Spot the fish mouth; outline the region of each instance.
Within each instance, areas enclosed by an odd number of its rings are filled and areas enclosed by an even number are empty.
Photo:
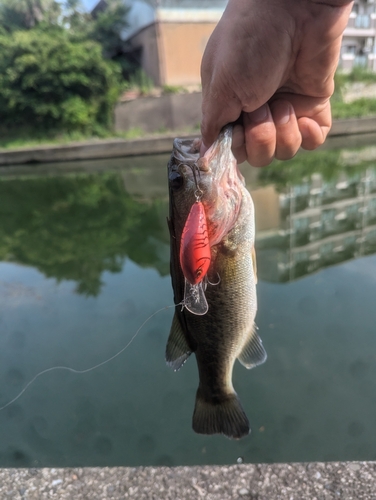
[[[177,189],[184,187],[184,204],[194,203],[194,201],[201,201],[204,206],[208,227],[208,235],[211,247],[221,242],[224,237],[231,231],[235,224],[240,210],[242,197],[242,184],[244,187],[244,179],[238,168],[236,160],[231,150],[233,125],[227,125],[221,131],[217,139],[201,158],[200,152],[201,139],[194,140],[178,138],[174,140],[174,146],[171,160],[168,166],[169,172],[171,201],[178,192],[174,191],[173,182],[178,181]],[[188,213],[184,208],[184,213],[187,217]]]
[[[237,162],[232,152],[232,139],[233,125],[226,125],[221,131],[217,139],[205,154],[203,158],[200,161],[207,163],[212,174],[214,181],[219,184],[222,184],[231,178],[243,181],[243,177],[238,169]]]
[[[200,152],[201,139],[187,139],[175,138],[173,144],[173,155],[175,160],[179,163],[195,163],[199,160]]]
[[[200,157],[200,147],[202,142],[201,138],[189,139],[175,138],[173,145],[173,155],[176,166],[185,165],[196,168],[198,172],[202,172],[209,175],[216,184],[225,186],[232,179],[235,181],[239,180],[244,183],[244,179],[238,168],[236,160],[231,150],[232,144],[232,135],[233,127],[231,124],[224,127],[221,131],[217,139],[202,157]]]

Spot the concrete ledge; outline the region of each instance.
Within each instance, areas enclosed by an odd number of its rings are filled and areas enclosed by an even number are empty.
[[[40,146],[27,148],[22,148],[0,151],[0,165],[4,166],[15,164],[38,163],[82,160],[108,158],[163,153],[171,150],[174,136],[170,135],[165,135],[156,137],[131,140],[116,139],[81,142],[75,142],[65,145]],[[192,137],[188,133],[186,137]]]
[[[376,115],[371,117],[357,118],[351,119],[337,120],[333,121],[333,124],[329,136],[337,136],[357,134],[376,132]]]
[[[123,500],[129,498],[140,500],[189,500],[203,498],[210,500],[325,500],[333,499],[350,500],[376,500],[376,462],[334,462],[329,463],[253,464],[225,466],[183,467],[148,467],[128,468],[124,467],[102,468],[27,469],[0,469],[0,498],[5,499],[18,499],[39,500],[43,499],[76,500]]]
[[[177,135],[188,137],[195,137],[190,134],[185,134],[170,132],[168,134],[131,140],[115,139],[71,143],[66,145],[61,145],[41,146],[0,151],[0,166],[20,164],[54,162],[112,158],[121,157],[162,153],[167,153],[171,151],[173,138]],[[365,118],[334,121],[329,137],[338,137],[376,132],[376,117],[369,117]],[[196,135],[200,135],[198,131]]]

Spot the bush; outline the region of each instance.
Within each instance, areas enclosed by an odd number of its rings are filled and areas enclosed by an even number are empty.
[[[332,102],[332,111],[333,119],[343,119],[357,117],[368,116],[372,116],[376,115],[376,99],[360,98],[350,103],[338,102]]]
[[[139,91],[141,95],[148,95],[152,90],[154,85],[152,79],[141,69],[137,69],[130,77],[128,81],[125,86],[125,90],[131,89],[135,89]]]
[[[357,82],[376,83],[376,73],[368,69],[359,66],[355,66],[352,70],[347,76],[347,81],[350,82]]]
[[[45,29],[36,28],[28,31],[16,31],[9,35],[0,36],[0,112],[3,124],[9,127],[28,127],[41,130],[72,130],[89,131],[98,124],[107,127],[112,123],[112,112],[120,91],[119,75],[120,71],[117,65],[103,59],[101,45],[91,40],[73,41],[63,28]]]

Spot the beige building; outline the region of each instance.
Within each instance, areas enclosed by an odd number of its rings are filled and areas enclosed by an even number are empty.
[[[130,24],[123,34],[123,39],[129,42],[131,56],[143,69],[156,85],[187,86],[200,84],[200,63],[207,42],[223,12],[228,0],[123,0],[129,7],[128,19]],[[349,22],[344,34],[339,64],[344,71],[350,71],[355,66],[361,66],[376,71],[376,0],[355,0]],[[94,10],[105,8],[106,0],[100,0]]]
[[[125,0],[129,5],[129,28],[124,34],[124,38],[130,42],[131,46],[143,69],[153,80],[156,85],[187,86],[200,84],[200,64],[206,44],[211,34],[220,18],[228,0]]]
[[[340,67],[345,71],[350,71],[355,66],[361,66],[370,70],[376,71],[376,0],[355,0],[348,24],[345,30],[342,45],[340,61]]]

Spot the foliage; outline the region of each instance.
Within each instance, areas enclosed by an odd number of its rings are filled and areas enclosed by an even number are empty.
[[[94,10],[93,13],[85,13],[81,8],[80,0],[66,0],[64,6],[64,12],[63,23],[73,37],[80,40],[85,39],[93,40],[100,43],[104,57],[118,63],[124,75],[135,70],[133,61],[132,63],[125,54],[127,43],[123,41],[122,36],[124,29],[128,27],[127,17],[129,9],[123,0],[105,0],[103,8]]]
[[[376,83],[376,73],[368,71],[360,67],[354,67],[350,74],[344,73],[340,71],[337,71],[335,77],[335,90],[331,100],[333,119],[342,119],[365,116],[376,115],[376,99],[363,97],[347,103],[343,102],[343,95],[348,85],[355,82]]]
[[[113,173],[97,175],[75,175],[60,177],[50,177],[9,180],[0,181],[0,260],[17,262],[36,267],[48,277],[54,277],[58,280],[73,280],[77,282],[77,292],[89,296],[94,296],[101,292],[101,276],[104,271],[120,272],[127,256],[142,266],[155,266],[164,274],[168,273],[167,257],[162,262],[159,256],[161,245],[168,251],[168,242],[163,218],[158,215],[168,210],[163,202],[157,200],[152,203],[138,201],[125,192],[121,176]]]
[[[326,181],[334,178],[342,168],[341,162],[339,161],[340,151],[332,150],[334,151],[299,152],[297,156],[288,161],[283,162],[275,160],[269,167],[260,171],[259,180],[263,185],[274,184],[280,189],[284,189],[287,185],[297,185],[302,183],[304,178],[310,177],[313,173],[321,173]]]
[[[376,73],[372,71],[366,69],[360,66],[354,66],[354,67],[350,73],[344,75],[345,79],[345,81],[350,82],[357,82],[376,83]]]
[[[338,101],[332,101],[332,111],[333,119],[342,119],[354,117],[358,117],[376,115],[376,99],[365,98],[361,98],[356,100],[349,103],[346,103]]]
[[[300,151],[293,159],[286,161],[282,161],[274,160],[272,164],[266,168],[261,170],[259,176],[259,180],[260,184],[265,185],[274,184],[279,191],[284,191],[286,187],[293,185],[298,185],[304,183],[304,180],[311,177],[315,173],[321,174],[323,179],[327,182],[331,182],[337,178],[342,171],[350,176],[358,172],[363,172],[368,166],[374,166],[374,160],[364,160],[360,159],[354,164],[345,164],[341,155],[341,150],[318,150],[316,151]]]
[[[130,66],[122,57],[123,43],[121,33],[127,25],[128,8],[122,0],[105,0],[106,8],[93,15],[83,11],[80,0],[0,0],[0,113],[2,120],[0,133],[12,136],[12,131],[21,127],[38,135],[40,130],[44,130],[47,136],[53,136],[62,131],[78,131],[100,135],[102,129],[112,125],[113,108],[120,93],[120,73]],[[118,64],[106,61],[105,58],[116,60]]]
[[[1,0],[0,5],[0,31],[10,33],[16,30],[21,30],[30,29],[41,23],[57,26],[61,12],[61,4],[55,0]]]
[[[145,95],[149,94],[152,89],[154,85],[152,80],[142,69],[138,69],[131,75],[126,85],[126,89],[135,89],[139,91],[141,95]]]
[[[82,41],[72,41],[65,29],[57,28],[47,30],[35,28],[28,31],[16,31],[9,35],[0,35],[0,114],[5,125],[19,126],[27,124],[32,127],[48,129],[72,129],[83,130],[88,129],[96,123],[107,126],[111,123],[113,107],[119,94],[119,70],[113,63],[105,61],[102,57],[100,44],[90,40]]]
[[[187,91],[183,86],[165,85],[164,85],[162,89],[164,94],[175,94],[184,93]]]
[[[90,28],[90,38],[98,42],[102,45],[104,53],[106,57],[112,57],[120,52],[124,44],[121,35],[122,31],[127,27],[128,27],[127,16],[129,9],[123,0],[106,0],[107,7],[94,16]]]

